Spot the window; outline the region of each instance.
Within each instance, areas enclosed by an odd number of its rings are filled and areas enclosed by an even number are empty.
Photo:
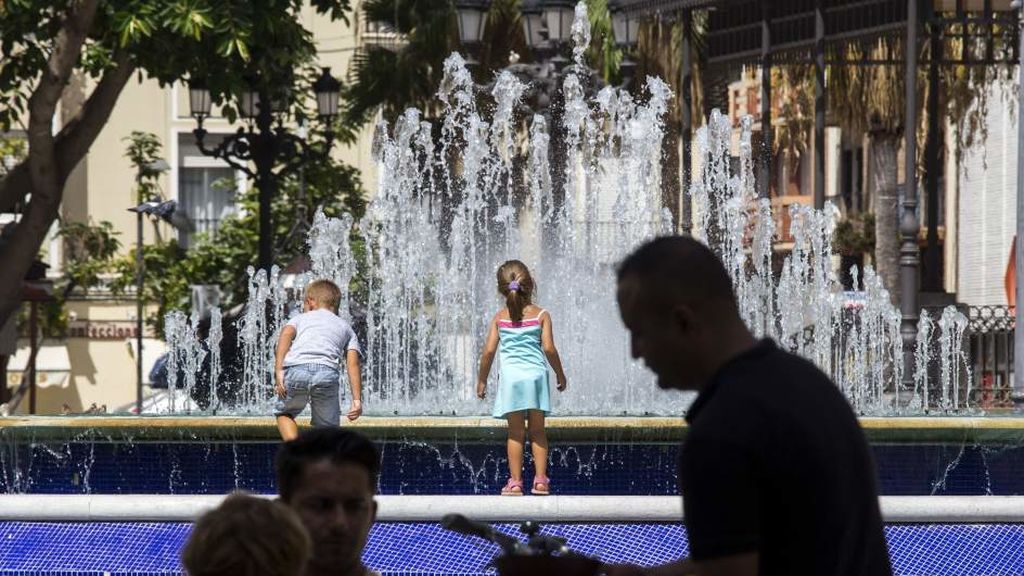
[[[190,225],[188,230],[179,230],[179,242],[182,246],[189,247],[196,241],[198,234],[205,234],[210,237],[215,236],[223,219],[235,212],[235,191],[237,183],[235,170],[222,161],[202,155],[196,146],[191,134],[179,134],[178,209],[186,216]],[[215,146],[218,142],[219,138],[211,134],[207,146]]]

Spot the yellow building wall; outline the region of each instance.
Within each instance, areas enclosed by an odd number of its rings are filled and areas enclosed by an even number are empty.
[[[126,209],[136,205],[135,171],[125,154],[128,138],[134,130],[158,135],[163,145],[162,154],[172,168],[158,180],[161,192],[165,199],[177,199],[179,140],[194,142],[191,132],[196,124],[189,114],[187,85],[181,84],[162,88],[154,80],[133,78],[125,87],[108,121],[87,156],[74,171],[66,187],[62,209],[63,217],[70,221],[110,221],[119,235],[122,253],[134,252],[136,244],[136,215]],[[37,413],[58,414],[65,406],[73,412],[87,411],[93,404],[111,410],[134,402],[136,393],[135,362],[126,340],[70,337],[65,341],[72,370],[68,387],[40,387],[37,393]],[[351,24],[332,22],[325,16],[318,16],[311,7],[305,7],[299,17],[313,33],[319,51],[317,66],[330,66],[334,77],[344,79],[352,56],[360,42],[359,17],[350,13]],[[134,300],[96,299],[69,301],[68,306],[79,322],[122,322],[135,321]],[[361,128],[361,138],[353,145],[335,144],[333,156],[359,169],[366,190],[372,196],[376,186],[375,164],[369,156],[373,125]],[[75,113],[94,86],[87,79],[75,78],[63,96],[61,116],[66,119]],[[143,228],[145,243],[153,243],[157,227],[163,240],[171,239],[178,233],[167,224],[154,225],[148,217]],[[219,117],[214,116],[203,124],[210,133],[232,133],[238,128]],[[27,413],[27,398],[17,413]]]
[[[65,347],[70,370],[63,385],[57,384],[64,372],[51,375],[45,357],[36,364],[40,374],[36,394],[36,414],[82,413],[94,408],[100,411],[113,412],[119,408],[130,407],[136,400],[137,378],[135,354],[132,348],[135,339],[132,330],[136,316],[136,305],[134,301],[121,299],[70,300],[67,304],[71,327],[69,338],[60,341],[44,340],[43,347]],[[148,362],[144,363],[144,382],[152,361],[164,351],[163,345],[153,340],[151,330],[147,327],[145,331],[144,354]],[[19,386],[23,374],[18,369],[8,373],[8,385],[13,392]],[[20,403],[16,413],[27,414],[31,408],[27,394]],[[25,353],[30,344],[26,338],[19,341],[19,348]],[[86,324],[91,324],[90,336],[83,335]],[[144,396],[152,395],[152,390],[145,384]],[[152,313],[156,309],[151,307],[146,314]]]

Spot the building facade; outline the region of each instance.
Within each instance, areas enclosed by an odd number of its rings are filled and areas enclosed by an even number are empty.
[[[187,247],[197,232],[215,232],[220,221],[237,209],[232,188],[213,184],[220,180],[234,178],[240,188],[248,185],[244,176],[223,162],[200,154],[192,132],[196,123],[190,116],[188,88],[184,83],[162,88],[153,80],[131,81],[124,89],[110,118],[83,161],[76,167],[65,188],[61,219],[74,222],[112,222],[124,253],[134,252],[136,245],[136,214],[127,210],[137,204],[136,174],[126,154],[127,138],[134,130],[156,134],[163,144],[163,157],[170,168],[158,180],[162,197],[175,200],[195,232],[182,232],[164,223],[154,224],[147,218],[142,240],[145,244],[175,236]],[[37,361],[38,378],[36,413],[44,414],[132,410],[136,400],[136,303],[133,293],[118,298],[102,287],[85,294],[73,294],[68,299],[69,336],[59,341],[45,341]],[[349,23],[335,22],[306,6],[300,16],[318,46],[317,66],[329,66],[336,77],[343,77],[356,50],[367,37],[378,40],[379,31],[363,25],[358,3]],[[365,190],[374,190],[375,168],[370,156],[371,127],[364,127],[354,146],[334,145],[334,157],[360,170]],[[71,118],[92,88],[86,79],[77,78],[66,88],[55,130],[60,130],[60,118]],[[155,359],[165,351],[162,340],[147,327],[143,344],[144,392],[152,396],[147,377]],[[23,338],[9,365],[6,384],[11,390],[20,385],[28,356],[28,340]],[[61,244],[55,230],[43,250],[49,276],[60,277],[63,266]],[[215,114],[204,122],[209,142],[238,128]],[[29,404],[25,399],[15,413],[27,413]]]

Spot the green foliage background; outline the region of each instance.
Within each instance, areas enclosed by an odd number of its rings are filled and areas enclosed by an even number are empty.
[[[158,333],[162,334],[164,314],[176,309],[188,313],[190,308],[191,284],[219,284],[222,293],[221,308],[227,310],[244,302],[248,296],[248,266],[255,266],[258,249],[258,191],[252,186],[236,199],[238,212],[224,219],[215,235],[198,234],[190,249],[183,248],[176,239],[144,246],[144,260],[146,271],[143,296],[147,302],[158,303],[158,311],[146,320]],[[348,212],[358,219],[365,211],[366,199],[358,172],[354,167],[333,160],[310,163],[306,166],[304,191],[300,193],[301,175],[294,174],[282,180],[279,193],[272,203],[275,263],[282,268],[298,256],[306,253],[306,229],[297,223],[310,221],[318,208],[327,216],[336,217]],[[112,263],[116,278],[111,286],[115,293],[126,293],[135,283],[135,251]],[[359,236],[353,236],[355,249],[361,249]]]

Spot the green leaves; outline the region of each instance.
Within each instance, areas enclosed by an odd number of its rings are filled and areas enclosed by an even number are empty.
[[[205,6],[205,2],[193,0],[183,0],[168,4],[161,14],[161,18],[172,31],[195,40],[201,40],[203,32],[214,27],[211,9]]]
[[[139,13],[119,12],[114,15],[114,24],[119,40],[119,46],[123,48],[128,46],[133,43],[140,41],[144,37],[148,37],[152,35],[154,28],[154,23],[150,18],[150,9]]]
[[[256,264],[258,249],[258,189],[252,187],[236,196],[235,203],[241,210],[221,221],[216,235],[198,235],[186,251],[174,240],[144,247],[144,260],[147,271],[144,298],[159,305],[157,314],[147,320],[162,332],[163,315],[172,310],[188,311],[191,284],[218,284],[224,296],[222,308],[228,308],[245,301],[248,293],[246,267]],[[311,222],[316,210],[322,209],[327,216],[335,217],[350,212],[357,220],[365,211],[366,201],[358,170],[329,158],[306,165],[303,174],[293,173],[280,180],[279,192],[272,202],[275,262],[283,267],[300,254],[306,253],[306,228],[301,224]],[[160,153],[160,142],[153,135],[136,132],[130,137],[127,155],[138,166],[143,166]],[[118,276],[111,288],[123,293],[135,283],[135,256],[134,251],[114,261],[111,268]],[[321,149],[326,145],[319,133],[312,133],[310,137],[312,147]]]
[[[162,159],[161,154],[162,145],[158,137],[154,134],[137,131],[133,131],[130,135],[122,140],[129,143],[125,155],[132,163],[135,168],[136,177],[137,201],[141,202],[153,199],[159,196],[158,191],[158,180],[162,170],[155,164]]]
[[[65,221],[61,224],[58,234],[64,241],[65,273],[71,285],[86,289],[97,284],[101,273],[106,271],[120,247],[120,241],[116,238],[118,234],[109,221],[102,221],[98,224]]]
[[[188,78],[206,80],[215,103],[230,101],[240,90],[243,75],[255,68],[275,82],[286,81],[294,71],[313,63],[316,51],[312,33],[304,27],[299,14],[304,2],[297,0],[105,0],[101,5],[76,68],[96,78],[112,68],[111,55],[118,51],[125,52],[141,72],[165,85]],[[30,91],[34,88],[70,7],[70,0],[0,0],[0,99],[6,104],[0,107],[0,130],[6,130],[21,116]],[[327,14],[333,19],[347,21],[346,13],[350,8],[349,0],[314,0],[313,5],[319,14]]]

